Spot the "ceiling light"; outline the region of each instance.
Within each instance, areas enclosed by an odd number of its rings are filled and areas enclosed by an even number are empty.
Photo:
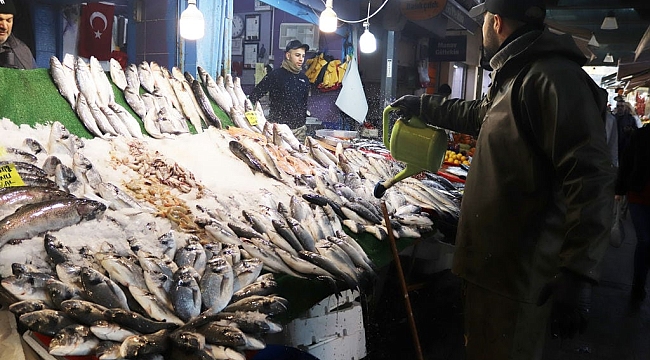
[[[188,6],[181,14],[179,23],[180,33],[181,37],[188,40],[196,40],[202,38],[204,35],[205,24],[203,15],[196,6],[196,0],[188,0]]]
[[[611,30],[618,29],[618,27],[617,20],[613,11],[610,11],[604,19],[601,26],[601,29],[606,30]]]
[[[588,45],[596,47],[598,47],[600,46],[598,42],[595,37],[595,34],[592,33],[591,39],[589,40]]]
[[[607,63],[613,63],[614,61],[613,56],[609,53],[607,53],[603,61]]]
[[[326,0],[326,8],[321,12],[319,20],[319,27],[320,31],[327,33],[331,33],[337,30],[337,14],[333,11],[332,4],[333,0]]]
[[[364,29],[365,29],[359,40],[359,47],[361,52],[366,53],[373,53],[376,49],[376,38],[369,30],[370,6],[370,1],[368,4],[368,16],[366,20],[363,24]]]

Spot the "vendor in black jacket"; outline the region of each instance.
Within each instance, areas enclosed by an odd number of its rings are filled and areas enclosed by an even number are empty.
[[[35,62],[32,54],[28,46],[21,41],[12,34],[13,23],[16,10],[12,0],[2,0],[0,3],[0,67],[5,67],[23,69],[31,69],[35,67]]]
[[[305,125],[305,121],[307,114],[307,105],[310,83],[306,75],[301,71],[303,63],[305,59],[305,55],[309,48],[308,44],[303,44],[298,40],[292,40],[286,46],[285,55],[281,67],[267,74],[258,84],[254,89],[249,97],[253,104],[257,102],[263,96],[268,93],[270,100],[270,110],[268,119],[273,122],[287,124],[291,129],[295,129]]]

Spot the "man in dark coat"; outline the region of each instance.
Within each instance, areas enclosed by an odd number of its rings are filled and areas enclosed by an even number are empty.
[[[571,337],[585,328],[591,297],[591,286],[598,281],[603,257],[608,246],[612,219],[615,173],[606,143],[605,118],[607,95],[582,69],[587,60],[569,35],[556,35],[544,28],[545,5],[543,0],[487,0],[470,11],[470,15],[483,17],[483,63],[491,66],[491,85],[485,98],[473,101],[446,99],[436,95],[404,96],[391,104],[402,109],[403,116],[416,115],[430,124],[478,137],[476,150],[466,181],[457,235],[452,271],[464,280],[466,359],[541,359],[548,323],[552,337]]]
[[[268,119],[273,122],[287,124],[292,130],[304,126],[307,115],[307,103],[309,94],[310,84],[308,77],[302,71],[302,66],[304,62],[306,52],[310,50],[308,44],[303,44],[298,40],[292,40],[286,45],[285,54],[281,67],[267,74],[257,85],[249,96],[250,101],[254,104],[267,93],[269,94],[270,106]]]
[[[28,46],[12,34],[14,17],[17,12],[12,0],[0,0],[0,67],[5,67],[21,69],[33,69],[35,62],[33,56]]]

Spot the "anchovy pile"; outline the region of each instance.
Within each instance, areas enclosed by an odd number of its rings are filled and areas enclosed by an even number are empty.
[[[51,274],[24,264],[13,263],[12,275],[2,279],[2,287],[17,299],[9,308],[27,329],[52,337],[48,350],[51,355],[63,356],[95,355],[100,359],[139,358],[156,354],[168,359],[174,359],[191,354],[206,359],[245,359],[244,350],[259,350],[265,347],[263,335],[281,331],[282,327],[270,318],[287,310],[287,300],[274,294],[276,285],[272,274],[261,274],[262,264],[257,258],[243,259],[235,248],[217,243],[204,246],[194,237],[189,237],[177,250],[173,234],[164,234],[159,241],[168,251],[158,256],[144,249],[137,241],[133,241],[129,253],[119,253],[107,243],[96,253],[86,253],[83,262],[73,262],[71,250],[51,235],[45,234],[43,243],[53,268]]]

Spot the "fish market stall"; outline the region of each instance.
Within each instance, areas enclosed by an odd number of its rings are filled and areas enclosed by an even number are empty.
[[[374,184],[401,171],[400,163],[351,147],[330,152],[311,137],[300,143],[286,127],[265,121],[260,108],[249,103],[235,92],[238,79],[215,79],[199,71],[199,80],[144,62],[122,73],[112,68],[108,75],[79,59],[52,60],[52,69],[20,70],[0,68],[0,87],[13,91],[0,91],[0,169],[4,183],[0,190],[0,270],[3,300],[25,329],[51,337],[48,352],[53,355],[135,356],[145,354],[163,354],[167,359],[202,353],[243,359],[249,351],[260,350],[286,326],[298,334],[294,320],[315,306],[333,314],[335,308],[318,302],[340,292],[352,303],[371,288],[376,269],[388,264],[391,258],[378,201],[371,195]],[[451,222],[458,217],[458,199],[429,180],[406,179],[387,191],[385,198],[394,232],[403,249],[422,236],[436,231],[435,218]],[[244,112],[256,113],[256,123],[245,120]],[[435,209],[434,220],[422,209]]]

